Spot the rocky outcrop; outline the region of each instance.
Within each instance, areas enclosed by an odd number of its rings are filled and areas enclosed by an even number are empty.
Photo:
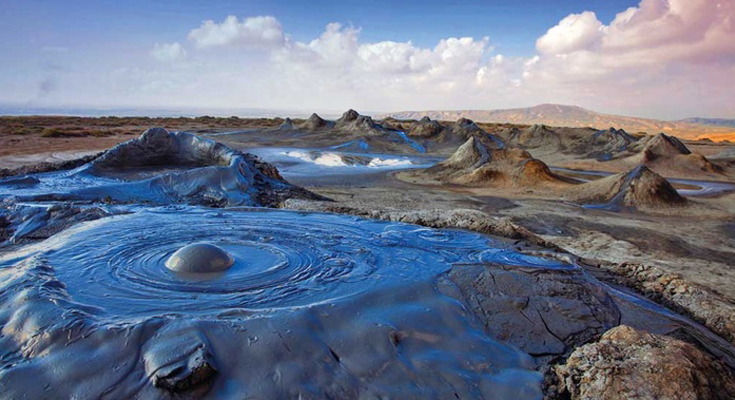
[[[679,195],[669,182],[645,166],[641,165],[628,172],[617,174],[584,184],[578,186],[570,190],[570,198],[576,202],[588,204],[602,204],[613,207],[662,208],[687,204],[686,199]]]
[[[446,160],[426,170],[425,173],[436,179],[446,182],[471,186],[521,186],[544,183],[563,183],[562,179],[553,174],[543,162],[534,158],[526,151],[514,148],[504,149],[491,149],[477,137],[472,136]]]
[[[572,399],[672,399],[731,399],[735,397],[735,379],[728,368],[691,344],[669,337],[643,332],[627,326],[618,326],[605,333],[599,341],[576,348],[564,365],[555,367],[560,393]]]

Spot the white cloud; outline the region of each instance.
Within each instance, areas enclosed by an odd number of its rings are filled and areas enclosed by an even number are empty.
[[[253,48],[268,48],[280,46],[284,40],[284,34],[280,22],[272,16],[261,16],[245,18],[240,22],[236,16],[229,15],[223,22],[218,24],[211,20],[204,21],[201,26],[190,31],[188,38],[199,48],[223,46],[237,44]]]
[[[137,61],[124,73],[108,76],[121,65],[99,66],[98,79],[89,79],[90,73],[71,74],[51,97],[63,99],[65,87],[88,87],[85,98],[96,104],[95,95],[124,94],[113,98],[131,104],[191,104],[192,99],[206,107],[241,107],[334,110],[350,107],[365,110],[493,108],[525,106],[546,102],[576,104],[601,111],[660,117],[706,114],[735,115],[735,93],[731,90],[735,67],[735,0],[642,0],[639,5],[622,11],[608,24],[601,22],[593,12],[581,10],[562,19],[536,41],[537,53],[515,58],[495,51],[489,38],[447,37],[429,46],[409,41],[363,41],[360,27],[329,23],[320,34],[308,40],[297,40],[287,34],[277,19],[268,15],[239,19],[231,15],[221,22],[206,21],[189,33],[186,49],[179,43],[156,45],[151,53],[158,59],[169,62],[188,59],[174,68]]]
[[[604,27],[593,12],[586,11],[580,14],[572,14],[561,20],[559,24],[552,28],[543,36],[537,40],[536,45],[538,51],[543,54],[564,54],[597,46],[604,33]]]
[[[185,59],[187,55],[186,51],[180,43],[177,42],[169,44],[162,44],[156,43],[151,53],[153,57],[162,62],[174,62],[179,61]]]

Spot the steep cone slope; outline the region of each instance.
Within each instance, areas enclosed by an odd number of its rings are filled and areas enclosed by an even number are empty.
[[[551,145],[555,146],[559,145],[560,141],[558,134],[548,127],[544,125],[534,125],[525,129],[520,129],[516,127],[510,129],[507,140],[509,144],[522,148],[537,148]]]
[[[342,117],[335,121],[335,128],[344,132],[369,134],[378,135],[383,134],[387,131],[381,125],[374,122],[370,116],[361,115],[354,110],[350,109],[342,115]]]
[[[611,207],[621,207],[662,208],[686,204],[686,199],[679,195],[668,181],[645,166],[641,165],[630,171],[610,176],[575,187],[570,190],[572,200],[580,203],[605,205]]]
[[[664,157],[670,157],[678,155],[684,155],[691,154],[691,152],[680,140],[675,137],[660,133],[652,137],[646,144],[644,150],[644,155],[647,160],[652,161],[657,158]]]
[[[723,171],[721,167],[711,162],[701,154],[692,152],[687,148],[685,144],[675,137],[660,133],[659,134],[642,141],[636,146],[640,149],[640,154],[633,159],[636,163],[646,165],[663,174],[695,176],[700,175],[711,175],[719,174]]]
[[[438,136],[445,128],[438,122],[431,119],[427,117],[423,117],[421,120],[414,124],[408,132],[407,131],[408,136],[420,138],[432,138]]]
[[[297,126],[298,129],[309,131],[313,131],[325,129],[329,129],[333,128],[334,123],[323,119],[314,112],[303,124]]]
[[[493,149],[499,149],[505,146],[503,141],[498,137],[487,132],[481,128],[473,121],[465,118],[460,118],[452,125],[443,129],[436,139],[440,142],[456,142],[461,143],[472,137],[478,138],[486,147]]]
[[[612,128],[598,131],[590,128],[577,128],[549,127],[545,125],[534,125],[524,129],[515,127],[504,131],[501,135],[510,145],[547,154],[560,153],[592,158],[602,161],[606,161],[619,157],[629,156],[628,148],[638,140],[624,131]]]
[[[280,125],[279,124],[278,130],[292,130],[294,129],[294,125],[293,122],[290,118],[286,118],[284,122]]]
[[[539,160],[532,158],[530,154],[524,150],[512,148],[508,149],[490,149],[479,139],[472,136],[448,159],[424,171],[428,174],[439,180],[451,183],[475,186],[498,186],[502,185],[515,186],[522,186],[546,183],[564,183],[565,181],[553,174],[545,164]]]

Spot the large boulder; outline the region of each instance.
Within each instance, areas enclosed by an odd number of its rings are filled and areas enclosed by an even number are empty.
[[[605,333],[598,342],[587,344],[575,349],[564,365],[555,368],[561,395],[573,399],[658,399],[662,400],[689,399],[735,399],[735,379],[731,371],[723,364],[691,344],[673,338],[640,331],[627,326],[618,326]]]

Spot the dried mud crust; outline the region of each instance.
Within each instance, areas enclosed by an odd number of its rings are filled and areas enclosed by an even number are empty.
[[[58,163],[44,162],[29,166],[23,166],[16,168],[0,168],[0,178],[38,173],[49,172],[74,169],[94,160],[102,154],[101,151],[100,153],[66,161],[56,162]]]
[[[626,286],[634,289],[648,298],[686,315],[705,326],[713,332],[727,340],[735,345],[735,306],[728,299],[716,292],[706,287],[688,282],[679,275],[665,272],[658,267],[631,263],[611,264],[602,263],[601,267],[615,274],[622,282]]]
[[[559,248],[528,230],[509,221],[509,219],[492,217],[481,211],[469,209],[439,210],[424,210],[408,211],[396,209],[372,209],[367,207],[346,205],[336,202],[315,201],[296,199],[289,199],[282,203],[282,207],[287,209],[309,211],[328,212],[355,215],[360,217],[412,224],[435,228],[448,228],[465,229],[482,233],[494,235],[517,240],[525,240],[535,245],[559,251]]]

